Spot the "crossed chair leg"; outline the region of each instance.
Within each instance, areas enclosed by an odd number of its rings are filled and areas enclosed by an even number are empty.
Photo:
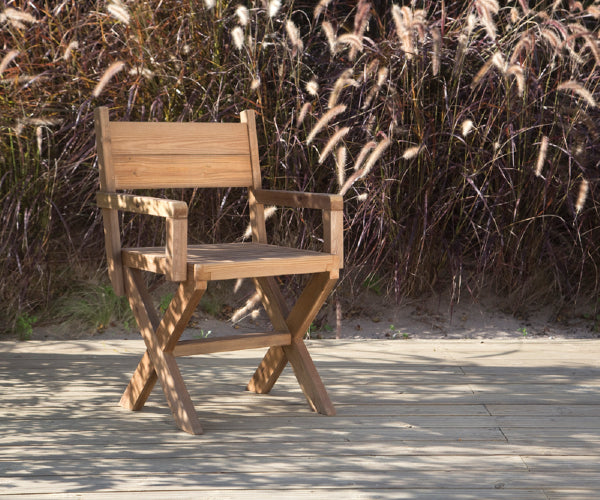
[[[130,304],[146,346],[146,351],[139,363],[120,401],[121,405],[132,410],[141,410],[158,379],[176,423],[179,428],[191,434],[202,434],[203,430],[177,364],[174,349],[206,289],[206,282],[198,282],[192,279],[181,283],[162,319],[157,315],[140,270],[125,268],[125,282]],[[335,410],[313,362],[303,341],[303,337],[337,281],[337,276],[324,272],[313,275],[290,312],[273,278],[255,278],[254,282],[276,331],[291,335],[291,344],[270,347],[246,388],[260,394],[269,393],[289,361],[296,377],[312,409],[326,415],[335,415]]]

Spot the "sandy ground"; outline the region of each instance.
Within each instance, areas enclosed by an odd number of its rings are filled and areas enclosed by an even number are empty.
[[[518,314],[509,313],[498,298],[490,297],[476,301],[468,300],[452,304],[447,297],[437,296],[395,304],[373,294],[342,303],[341,338],[397,339],[404,341],[412,339],[502,339],[519,338],[523,339],[542,338],[554,339],[585,338],[600,338],[600,322],[598,317],[584,308],[566,307],[559,311],[548,307],[530,308],[530,312]],[[240,333],[270,331],[270,326],[262,307],[256,309],[250,308],[248,314],[236,323],[226,319],[235,308],[225,303],[222,308],[229,314],[221,314],[219,320],[199,310],[194,316],[190,326],[181,337],[189,339]],[[116,324],[100,330],[70,322],[35,327],[31,336],[31,340],[95,338],[112,339],[124,339],[139,338],[137,331]],[[336,338],[336,317],[334,304],[327,304],[316,320],[309,334],[313,338]],[[236,306],[243,306],[244,302],[238,299]]]

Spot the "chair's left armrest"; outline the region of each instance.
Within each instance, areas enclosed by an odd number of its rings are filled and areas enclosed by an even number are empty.
[[[166,277],[171,281],[184,281],[187,277],[187,225],[188,207],[186,203],[181,201],[120,193],[98,192],[96,196],[98,206],[105,209],[119,210],[142,214],[162,217],[166,219],[166,242],[165,249],[169,270]]]
[[[313,193],[277,190],[254,189],[253,192],[257,203],[268,204],[298,208],[306,208],[326,210],[339,211],[343,210],[343,197],[340,195],[321,193]]]
[[[324,251],[335,255],[339,257],[339,268],[343,268],[343,260],[344,256],[343,245],[343,197],[340,195],[321,193],[312,193],[278,190],[253,189],[252,192],[255,202],[261,204],[270,204],[298,208],[320,209],[323,213],[323,227]]]

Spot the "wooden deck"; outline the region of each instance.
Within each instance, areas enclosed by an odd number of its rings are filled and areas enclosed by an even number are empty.
[[[525,341],[310,341],[309,347],[339,414],[332,418],[311,413],[288,367],[271,395],[260,396],[243,391],[264,350],[218,354],[181,360],[181,367],[206,434],[196,437],[177,430],[161,392],[157,387],[144,411],[135,414],[116,405],[143,349],[141,341],[0,342],[0,498],[125,498],[137,493],[139,499],[190,498],[199,499],[274,498],[313,499],[454,499],[587,500],[600,498],[600,341]]]

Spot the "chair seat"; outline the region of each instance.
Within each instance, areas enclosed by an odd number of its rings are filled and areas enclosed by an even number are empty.
[[[306,274],[335,271],[340,268],[339,257],[332,254],[265,244],[249,243],[231,243],[227,244],[189,245],[187,254],[188,277],[193,276],[197,280],[203,281],[272,276],[291,274]],[[158,273],[166,273],[168,265],[164,247],[145,247],[141,248],[122,248],[122,261],[125,266]]]

